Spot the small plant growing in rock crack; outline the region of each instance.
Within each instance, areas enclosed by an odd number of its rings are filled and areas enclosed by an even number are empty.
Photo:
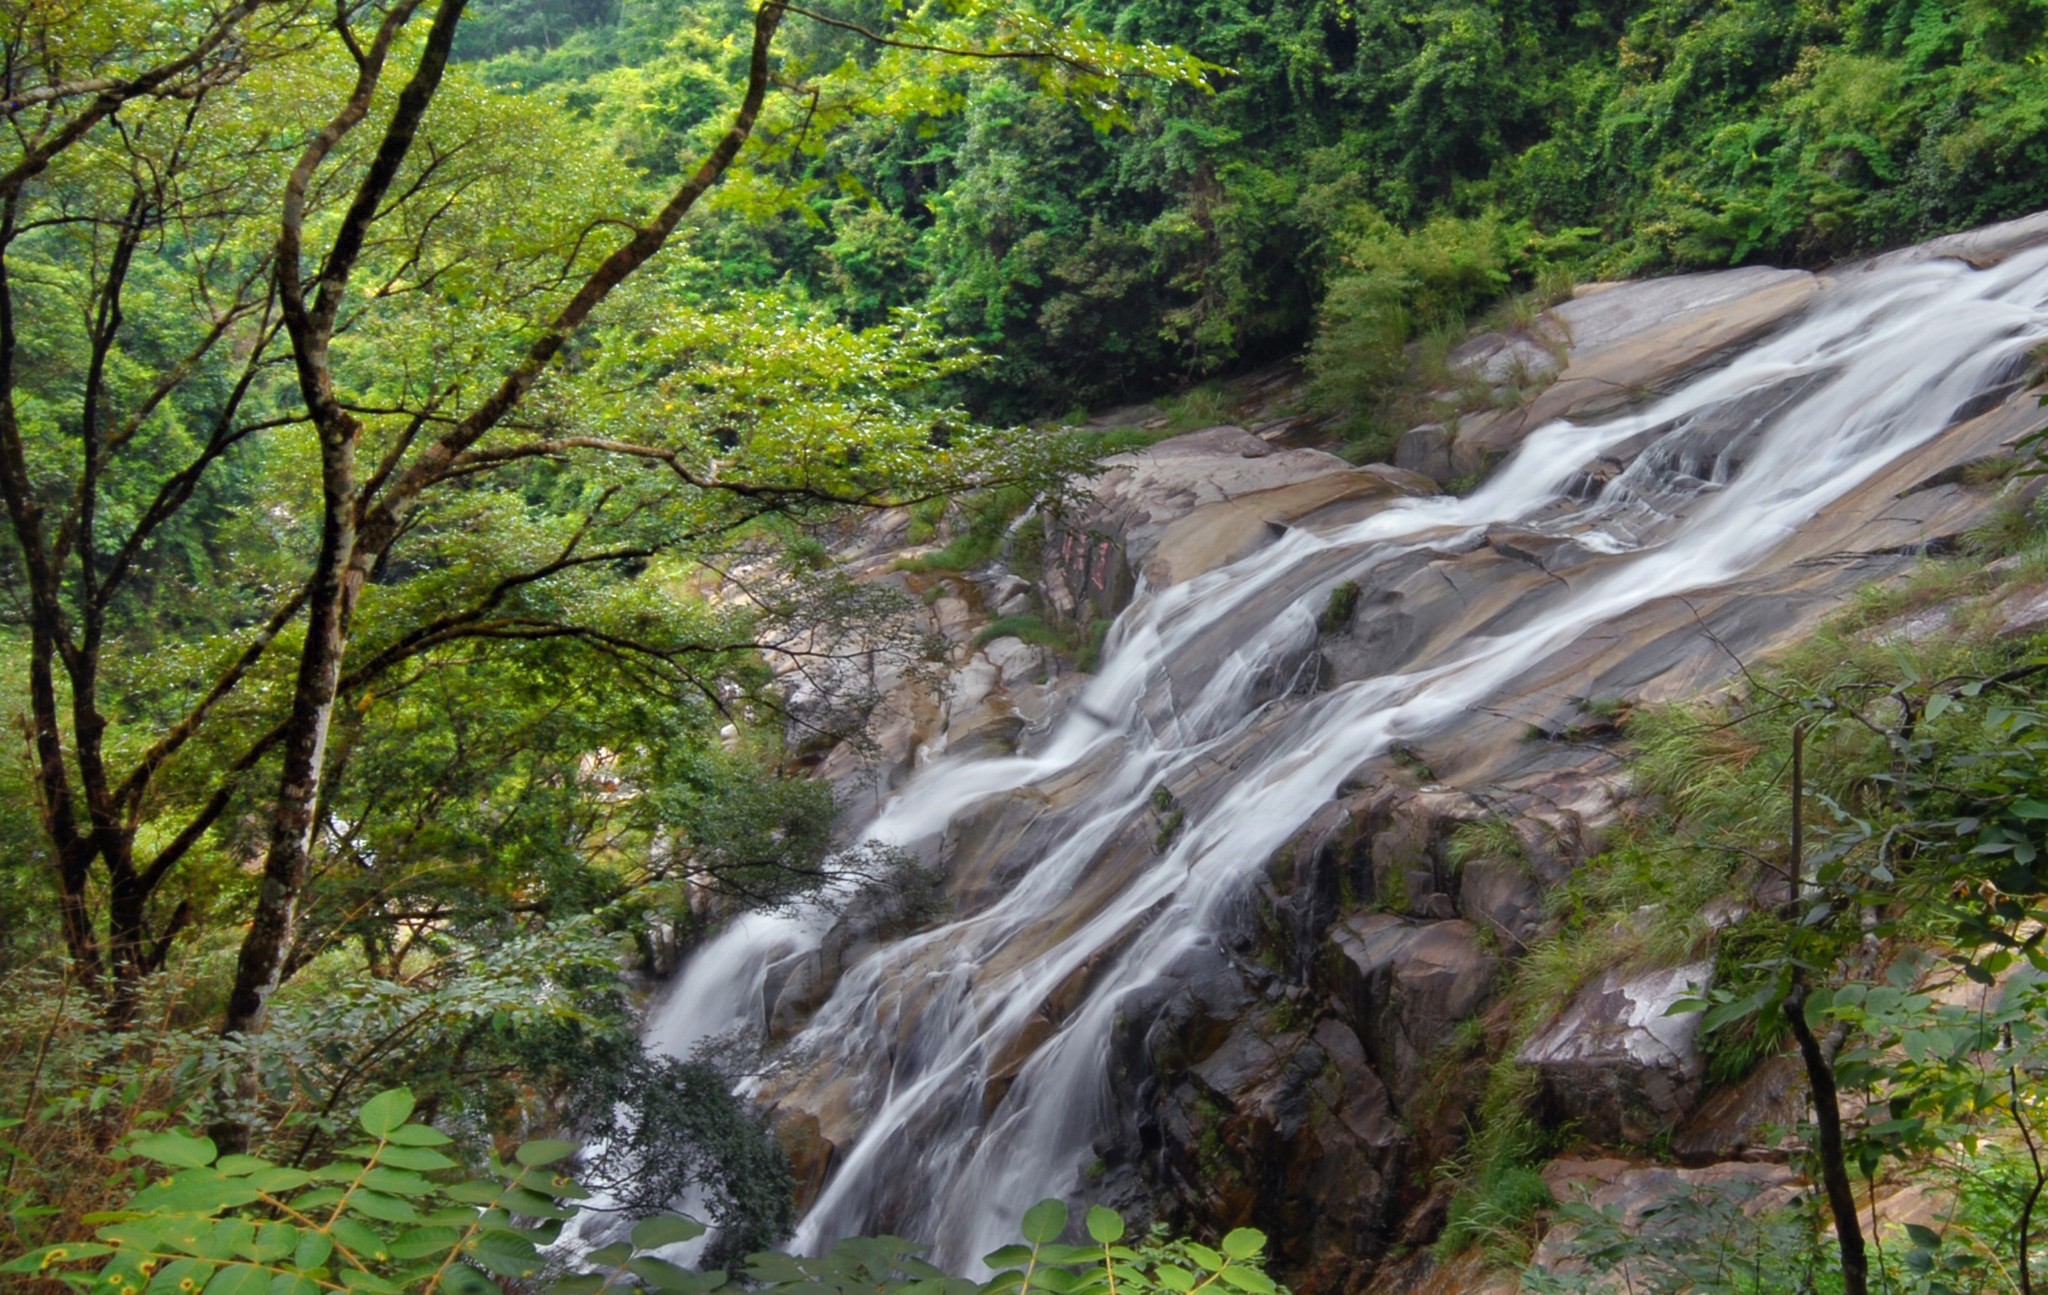
[[[1151,807],[1160,818],[1160,826],[1154,837],[1153,847],[1156,853],[1165,853],[1185,823],[1185,811],[1164,784],[1155,787],[1150,798]]]
[[[1347,580],[1331,588],[1320,623],[1320,631],[1325,634],[1334,634],[1346,629],[1354,618],[1361,592],[1360,584],[1354,580]]]

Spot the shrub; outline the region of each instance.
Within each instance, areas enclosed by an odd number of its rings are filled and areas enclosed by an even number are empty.
[[[281,1166],[251,1155],[221,1155],[211,1139],[171,1130],[131,1138],[125,1153],[168,1170],[103,1219],[92,1240],[42,1247],[0,1266],[0,1274],[55,1280],[81,1292],[243,1295],[315,1295],[330,1291],[380,1295],[501,1295],[500,1277],[552,1295],[596,1295],[614,1288],[692,1295],[740,1289],[723,1270],[694,1272],[659,1256],[659,1251],[703,1236],[702,1224],[664,1213],[638,1220],[621,1239],[568,1260],[546,1254],[588,1193],[565,1168],[578,1149],[564,1140],[532,1140],[476,1177],[463,1179],[447,1134],[414,1119],[414,1096],[403,1088],[381,1092],[363,1105],[356,1120],[366,1141],[342,1149],[342,1159],[309,1171]],[[1214,1249],[1191,1241],[1124,1243],[1125,1225],[1116,1212],[1097,1205],[1085,1213],[1086,1244],[1060,1244],[1069,1220],[1065,1204],[1047,1199],[1024,1214],[1021,1243],[986,1256],[995,1276],[980,1284],[948,1276],[922,1259],[920,1247],[893,1237],[851,1239],[818,1258],[760,1252],[747,1258],[745,1289],[818,1294],[1023,1295],[1042,1290],[1058,1295],[1194,1295],[1206,1291],[1283,1295],[1260,1265],[1266,1237],[1251,1228],[1232,1231]]]

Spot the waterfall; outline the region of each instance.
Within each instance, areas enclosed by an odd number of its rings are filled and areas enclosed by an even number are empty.
[[[1078,1195],[1098,1138],[1122,1117],[1110,1104],[1107,1062],[1119,1007],[1217,934],[1271,855],[1368,759],[1455,722],[1561,652],[1649,602],[1724,585],[1756,569],[1817,513],[1950,426],[2048,337],[2048,249],[2032,249],[1984,271],[1953,260],[1903,258],[1837,274],[1796,317],[1680,388],[1603,422],[1542,425],[1469,497],[1406,498],[1334,529],[1295,528],[1238,562],[1165,589],[1143,588],[1111,629],[1100,673],[1032,755],[936,760],[882,808],[864,835],[926,853],[952,839],[956,911],[941,924],[867,952],[786,1047],[800,1059],[789,1078],[761,1080],[770,1097],[797,1090],[858,1128],[793,1241],[799,1250],[882,1229],[936,1243],[939,1260],[962,1270],[1013,1235],[1021,1210],[1046,1194]],[[1315,659],[1319,616],[1332,585],[1351,579],[1365,589],[1419,554],[1459,552],[1499,526],[1574,541],[1597,557],[1474,631],[1390,657],[1387,670],[1319,691],[1299,686]],[[741,919],[698,952],[648,1024],[648,1045],[681,1054],[708,1037],[760,1030],[777,977],[824,938],[833,916],[824,909]],[[1165,786],[1185,817],[1168,837],[1150,801]],[[1602,482],[1589,480],[1587,466],[1625,446],[1634,457]],[[1031,826],[1029,841],[977,837],[973,822]]]

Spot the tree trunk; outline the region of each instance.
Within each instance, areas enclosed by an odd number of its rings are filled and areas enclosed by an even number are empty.
[[[222,1029],[226,1035],[259,1031],[270,995],[276,991],[295,930],[297,900],[309,870],[327,739],[338,692],[350,623],[366,570],[357,548],[354,456],[360,429],[354,418],[344,415],[322,431],[324,512],[321,545],[308,603],[308,625],[283,745],[284,756],[261,883],[251,924],[243,943]]]
[[[1786,1019],[1798,1043],[1814,1100],[1821,1175],[1834,1223],[1845,1295],[1868,1295],[1868,1266],[1860,1220],[1846,1162],[1838,1095],[1832,1067],[1806,1019],[1807,988],[1803,982],[1796,982],[1785,1004]]]

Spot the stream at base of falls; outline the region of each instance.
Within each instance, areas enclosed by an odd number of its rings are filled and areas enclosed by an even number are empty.
[[[1984,393],[2010,384],[2048,334],[2048,249],[2034,248],[1983,271],[1951,259],[1880,263],[1832,277],[1797,316],[1676,389],[1605,421],[1542,425],[1468,497],[1404,497],[1334,528],[1297,527],[1240,561],[1166,588],[1142,587],[1110,631],[1100,672],[1029,756],[940,757],[912,776],[859,835],[947,863],[955,906],[939,925],[872,947],[850,965],[752,1092],[832,1111],[849,1136],[792,1243],[800,1251],[880,1230],[935,1244],[935,1261],[961,1272],[1013,1237],[1021,1211],[1045,1195],[1079,1196],[1101,1138],[1129,1115],[1112,1102],[1108,1065],[1119,1012],[1218,933],[1268,860],[1365,760],[1433,733],[1508,692],[1539,665],[1650,602],[1725,585],[1761,564],[1820,511],[1947,428]],[[1356,581],[1370,610],[1376,583],[1413,570],[1419,555],[1458,552],[1501,525],[1578,544],[1592,559],[1515,603],[1514,613],[1390,656],[1385,670],[1317,689],[1318,623],[1335,584]],[[826,938],[835,914],[826,908],[740,918],[695,953],[647,1022],[648,1047],[683,1056],[706,1041],[764,1037],[775,984]],[[1160,797],[1175,807],[1174,825],[1160,829]]]

